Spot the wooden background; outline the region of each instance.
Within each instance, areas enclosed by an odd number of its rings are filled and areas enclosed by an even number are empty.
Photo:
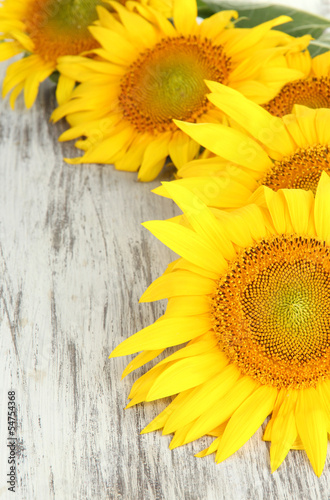
[[[0,103],[0,359],[2,380],[0,386],[0,498],[78,500],[90,499],[165,500],[177,499],[198,500],[329,499],[330,495],[330,458],[320,479],[315,476],[304,452],[292,451],[277,473],[270,474],[269,445],[261,440],[262,429],[238,452],[221,465],[215,465],[213,455],[199,460],[192,456],[212,441],[207,437],[173,451],[168,450],[170,436],[162,437],[159,432],[140,436],[139,431],[166,405],[164,401],[146,404],[124,411],[127,395],[134,380],[143,373],[143,369],[121,381],[121,373],[130,358],[108,359],[109,353],[119,342],[156,319],[164,311],[165,303],[138,304],[139,297],[152,280],[158,277],[173,258],[173,254],[139,225],[142,221],[172,217],[176,212],[172,203],[149,192],[159,183],[141,184],[136,182],[136,175],[113,171],[111,166],[68,166],[61,157],[76,155],[72,144],[58,144],[57,139],[66,124],[50,125],[49,118],[55,103],[53,86],[44,84],[34,109],[26,111],[20,98],[15,111],[10,110],[7,100]],[[16,495],[7,491],[7,393],[15,389],[18,411],[18,486]],[[328,16],[330,9],[326,2],[291,1],[286,3],[297,4]],[[2,81],[6,64],[1,64],[0,75]]]

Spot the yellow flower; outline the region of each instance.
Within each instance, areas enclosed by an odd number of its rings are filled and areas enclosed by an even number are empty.
[[[85,58],[61,58],[59,70],[68,77],[75,78],[82,83],[73,92],[71,100],[53,112],[54,121],[66,117],[72,127],[59,138],[63,141],[84,137],[75,144],[86,152],[83,157],[67,160],[71,163],[114,163],[118,170],[139,171],[139,180],[150,181],[158,175],[169,155],[177,168],[196,156],[199,146],[176,127],[171,118],[183,119],[192,122],[208,121],[216,122],[222,119],[222,114],[206,98],[207,88],[203,79],[210,79],[221,82],[240,91],[257,102],[266,102],[278,92],[285,82],[293,80],[302,75],[301,71],[289,69],[284,54],[304,49],[310,37],[295,39],[277,31],[271,31],[272,27],[289,20],[285,15],[251,29],[236,29],[230,20],[237,18],[236,11],[225,11],[215,14],[198,25],[196,18],[197,8],[195,0],[176,0],[174,4],[174,25],[163,16],[150,8],[130,2],[131,11],[117,3],[108,2],[119,15],[114,15],[103,9],[99,9],[99,25],[89,29],[102,47],[93,51],[100,60],[92,61]]]
[[[175,181],[192,190],[209,206],[225,209],[239,207],[254,200],[253,194],[261,184],[276,190],[282,188],[300,188],[315,191],[318,181],[323,170],[330,173],[330,129],[328,125],[330,118],[330,109],[311,109],[304,106],[295,105],[293,114],[281,118],[273,116],[264,109],[233,90],[218,83],[208,82],[212,93],[208,96],[211,102],[227,115],[239,128],[230,128],[220,124],[193,124],[182,122],[176,122],[181,129],[213,154],[188,163],[178,171],[179,180]],[[161,187],[154,191],[165,196],[166,191]]]
[[[292,112],[294,104],[299,104],[307,106],[311,108],[330,108],[330,53],[329,51],[312,59],[308,51],[298,53],[287,55],[288,67],[294,68],[303,72],[305,77],[296,81],[291,82],[285,85],[275,97],[263,106],[268,111],[275,116],[281,117]]]
[[[267,427],[265,438],[271,441],[270,458],[273,472],[280,465],[291,448],[305,449],[317,476],[322,473],[327,453],[330,401],[330,178],[323,172],[314,200],[313,192],[301,190],[280,190],[276,193],[262,186],[262,206],[249,205],[231,212],[210,209],[192,193],[175,182],[165,184],[168,194],[183,209],[185,225],[173,221],[152,221],[144,224],[153,234],[182,257],[169,266],[168,270],[149,287],[140,300],[145,302],[168,298],[169,302],[164,316],[117,346],[110,357],[132,354],[141,351],[127,367],[123,376],[153,359],[169,347],[188,342],[186,346],[169,355],[137,380],[132,387],[129,406],[145,401],[176,395],[172,403],[145,428],[143,433],[163,428],[163,434],[174,434],[170,449],[185,444],[208,434],[217,437],[207,449],[197,455],[203,456],[216,452],[216,462],[221,462],[238,450],[257,430],[272,412],[272,417]]]
[[[3,98],[12,90],[10,101],[12,107],[14,107],[15,101],[20,92],[24,90],[25,106],[30,109],[36,99],[40,83],[46,79],[56,70],[58,57],[65,55],[77,55],[97,47],[99,45],[86,28],[97,18],[96,6],[104,2],[100,0],[5,0],[1,3],[0,14],[0,28],[2,43],[0,43],[0,61],[6,60],[17,54],[24,53],[28,56],[11,64],[8,68],[3,84]],[[57,91],[58,102],[64,102],[72,90],[76,80],[60,76]]]

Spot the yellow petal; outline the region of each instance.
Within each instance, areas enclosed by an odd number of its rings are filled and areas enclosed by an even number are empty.
[[[232,118],[257,140],[269,148],[281,154],[282,156],[292,154],[294,145],[281,119],[273,116],[258,105],[247,99],[238,92],[224,85],[214,82],[206,82],[213,93],[208,96],[209,100],[222,111]]]
[[[276,231],[279,234],[292,232],[292,227],[285,201],[284,195],[282,190],[275,192],[268,188],[264,188],[264,193],[266,200],[267,206],[273,223]]]
[[[173,270],[182,270],[189,271],[191,272],[210,279],[213,280],[218,280],[219,276],[219,274],[218,273],[206,270],[201,267],[197,266],[193,264],[187,260],[182,258],[180,258],[175,262],[173,266]]]
[[[188,297],[184,296],[173,297],[169,299],[166,311],[166,314],[169,316],[183,317],[184,316],[191,316],[201,314],[205,314],[210,311],[211,306],[209,297],[201,295],[202,296],[194,296],[192,295]]]
[[[171,450],[186,443],[186,437],[190,427],[190,424],[188,424],[176,431],[176,432],[170,444],[169,449]]]
[[[112,163],[116,154],[120,152],[123,152],[128,145],[132,137],[132,130],[127,127],[113,135],[104,139],[100,141],[97,136],[98,141],[94,147],[93,142],[93,137],[90,138],[91,141],[90,146],[87,150],[84,156],[80,158],[64,159],[69,163],[73,164],[82,163]]]
[[[101,45],[107,53],[107,57],[111,62],[124,65],[131,64],[138,55],[138,51],[136,47],[131,43],[123,36],[115,32],[101,26],[90,26],[89,30],[93,36]],[[96,49],[95,52],[98,53],[100,49]],[[120,47],[120,50],[117,48]]]
[[[161,321],[157,321],[153,324],[143,329],[127,339],[117,346],[109,357],[114,357],[131,354],[144,350],[155,350],[177,345],[192,339],[209,331],[212,327],[209,315],[203,316],[201,315],[197,317],[175,318],[164,319]]]
[[[306,147],[306,138],[301,129],[298,123],[298,118],[294,114],[290,114],[282,117],[283,121],[285,124],[287,129],[298,148],[301,148]]]
[[[314,207],[314,197],[312,191],[304,191],[300,189],[284,189],[282,191],[287,203],[291,219],[292,226],[295,232],[303,235],[308,233],[308,230],[310,217]]]
[[[132,372],[133,371],[147,363],[155,358],[160,354],[162,353],[164,349],[160,349],[158,350],[148,351],[144,351],[137,355],[126,367],[122,374],[122,379]]]
[[[167,367],[163,365],[161,366],[157,365],[150,370],[146,373],[136,380],[131,389],[129,396],[130,401],[126,407],[129,408],[135,405],[145,401],[147,395],[150,389],[154,382],[157,378]]]
[[[131,39],[135,42],[136,46],[141,47],[141,51],[145,47],[150,47],[154,46],[157,40],[156,32],[152,25],[146,20],[141,16],[135,13],[131,12],[123,6],[118,2],[110,1],[109,3],[118,13],[121,20],[123,24],[127,30]]]
[[[63,104],[63,103],[67,102],[70,97],[75,86],[75,80],[64,75],[60,74],[56,90],[56,98],[59,105]]]
[[[313,58],[312,61],[312,66],[313,72],[316,77],[329,76],[330,64],[330,52],[328,49],[328,51]]]
[[[178,350],[161,361],[160,360],[159,365],[171,363],[180,359],[192,357],[197,356],[201,354],[208,353],[208,354],[216,352],[217,356],[217,361],[220,368],[227,363],[227,359],[223,353],[219,351],[218,346],[218,341],[216,337],[213,332],[209,332],[197,337],[193,338],[186,346]],[[166,310],[166,316],[163,317],[168,317]]]
[[[23,91],[25,82],[22,82],[16,86],[12,91],[10,95],[10,105],[13,110],[15,106],[15,102],[19,94]]]
[[[221,363],[217,363],[221,357],[221,352],[218,351],[194,356],[182,359],[176,362],[170,366],[156,379],[148,393],[145,401],[151,401],[172,395],[199,385],[215,376],[221,368]]]
[[[121,170],[133,172],[137,171],[140,166],[142,162],[143,156],[147,147],[149,143],[148,139],[144,135],[138,134],[133,140],[130,146],[123,157],[115,161],[115,167],[117,170]]]
[[[266,230],[262,212],[257,206],[249,205],[228,213],[224,211],[214,211],[216,216],[222,224],[223,230],[230,240],[243,248],[245,248],[253,244],[253,240],[257,240],[263,238],[266,234]]]
[[[185,439],[185,444],[201,437],[231,417],[234,412],[259,385],[259,384],[249,377],[243,377],[237,381],[233,387],[210,408],[210,410],[202,414],[191,427]]]
[[[216,218],[208,207],[195,195],[177,182],[166,182],[163,185],[177,205],[179,206],[186,216],[193,229],[207,241],[208,241],[217,248],[224,258],[229,260],[235,257],[236,253],[232,244],[223,234],[222,229]]]
[[[315,472],[318,477],[322,474],[326,458],[327,450],[327,419],[319,396],[314,388],[300,390],[299,392],[296,409],[296,423],[298,432],[310,461]]]
[[[280,408],[276,416],[274,419],[271,434],[271,441],[270,456],[272,472],[274,472],[281,464],[291,448],[297,436],[297,431],[295,419],[295,409],[297,397],[297,391],[288,391]]]
[[[197,143],[188,136],[180,131],[176,131],[173,135],[169,144],[168,148],[169,154],[175,166],[179,168],[191,160],[196,156],[199,151],[200,147],[198,143]]]
[[[28,52],[33,53],[34,51],[34,44],[30,36],[22,31],[16,30],[15,29],[14,37],[24,48]]]
[[[152,432],[159,429],[163,428],[166,422],[175,409],[179,407],[184,404],[187,397],[189,397],[191,391],[190,389],[182,392],[176,396],[170,404],[141,431],[141,434]]]
[[[197,4],[195,0],[174,0],[173,5],[173,14],[174,24],[179,33],[181,33],[184,35],[190,35],[194,30],[196,26],[197,10]]]
[[[157,176],[161,169],[163,165],[168,154],[168,148],[171,136],[171,133],[164,133],[157,137],[153,138],[149,144],[146,148],[138,175],[138,179],[143,182],[148,182],[153,180]]]
[[[326,241],[327,244],[330,244],[330,181],[330,177],[323,171],[316,191],[314,212],[315,218],[315,226],[318,237]]]
[[[252,393],[239,407],[232,416],[229,421],[222,438],[221,443],[216,456],[216,461],[220,462],[226,459],[241,447],[258,429],[273,409],[277,394],[277,389],[269,386],[261,386]]]
[[[185,132],[197,142],[207,149],[224,158],[239,165],[244,166],[253,170],[265,170],[270,167],[272,163],[269,157],[257,142],[250,138],[245,134],[239,131],[221,124],[199,123],[191,123],[174,120],[177,126]]]
[[[141,15],[152,22],[160,28],[160,32],[165,35],[169,37],[177,37],[177,31],[173,25],[161,12],[157,12],[157,9],[152,9],[148,8],[141,4],[136,2],[132,2],[132,7],[138,11]],[[126,6],[130,5],[126,2]]]
[[[309,76],[311,69],[312,65],[312,61],[316,58],[312,59],[308,50],[307,50],[303,52],[293,52],[289,53],[285,56],[288,64],[289,68],[297,69],[303,73],[307,76]]]
[[[316,128],[315,123],[316,111],[306,107],[295,104],[293,108],[293,112],[298,116],[298,124],[305,138],[306,145],[314,145],[318,143],[318,137]],[[299,113],[301,110],[304,114],[302,117]]]
[[[151,221],[141,224],[145,227],[161,241],[175,252],[195,264],[208,270],[221,273],[227,268],[227,264],[224,258],[216,248],[195,232],[177,224],[167,221]]]
[[[233,55],[245,50],[261,41],[271,28],[288,22],[292,20],[289,16],[280,16],[279,17],[263,23],[246,31],[246,35],[240,39],[230,45],[229,55]]]
[[[191,295],[208,295],[214,292],[216,286],[214,281],[192,273],[178,270],[174,273],[167,274],[160,277],[153,282],[144,293],[140,299],[140,302],[147,302],[159,300],[166,298],[184,295],[190,296]]]
[[[232,18],[237,19],[239,14],[233,10],[224,10],[226,11],[221,11],[203,20],[200,26],[200,35],[207,38],[211,39],[214,37],[218,36],[220,32],[230,24]]]
[[[280,391],[279,391],[275,402],[273,411],[270,419],[267,425],[263,436],[263,440],[266,441],[271,441],[271,433],[274,421],[276,418],[278,414],[279,410],[283,403],[287,395],[287,390],[285,389],[280,389]]]
[[[38,93],[40,83],[49,77],[53,73],[53,68],[40,68],[39,70],[35,70],[35,72],[27,77],[25,81],[24,88],[24,98],[27,109],[31,108],[34,103]]]
[[[229,391],[230,391],[240,376],[239,372],[234,365],[229,365],[214,377],[193,390],[187,398],[184,405],[178,406],[168,419],[164,427],[164,434],[172,433],[184,425],[182,423],[189,423],[196,419],[201,415],[211,410],[212,406]]]
[[[252,183],[253,186],[257,186],[255,180],[248,174],[243,173],[244,175],[244,181],[247,177],[248,182],[244,184],[241,173],[240,174],[238,180],[232,176],[226,172],[219,172],[218,176],[193,177],[181,179],[174,182],[183,186],[194,193],[202,202],[211,207],[224,208],[233,208],[240,207],[248,201],[252,194],[252,192],[248,184]],[[164,196],[165,192],[164,188],[158,188],[153,191]]]
[[[321,108],[316,110],[315,122],[315,126],[317,131],[318,138],[318,142],[323,145],[328,145],[330,141],[330,129],[327,124],[329,123],[330,117],[330,110],[328,109]]]
[[[0,43],[0,61],[3,61],[8,59],[22,52],[22,48],[16,43],[18,42],[2,42],[4,43]]]
[[[213,453],[217,451],[220,445],[222,437],[222,435],[215,439],[209,447],[202,451],[194,455],[197,457],[199,457],[201,458]]]
[[[327,381],[321,382],[319,383],[316,388],[317,392],[321,399],[326,412],[327,418],[327,425],[328,433],[330,433],[330,380],[325,380]]]

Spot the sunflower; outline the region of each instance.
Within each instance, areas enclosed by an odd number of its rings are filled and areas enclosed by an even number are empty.
[[[182,257],[169,266],[168,270],[149,287],[140,300],[145,302],[168,298],[168,305],[164,316],[117,346],[110,357],[127,355],[140,352],[126,368],[124,375],[152,360],[169,347],[189,343],[158,363],[135,382],[131,390],[129,407],[138,403],[175,395],[173,401],[141,433],[162,429],[164,434],[174,434],[170,449],[209,435],[217,437],[208,448],[196,456],[203,456],[216,452],[216,462],[221,462],[238,450],[257,430],[272,413],[264,438],[271,441],[270,455],[272,472],[278,468],[291,448],[305,449],[317,476],[321,475],[326,460],[328,433],[330,429],[330,233],[328,221],[330,214],[330,178],[323,172],[316,194],[302,190],[280,190],[276,192],[262,186],[262,205],[251,204],[230,213],[209,208],[191,192],[175,182],[165,184],[169,195],[184,212],[185,225],[172,221],[152,221],[144,224],[153,234]]]
[[[291,113],[293,108],[294,104],[301,104],[314,109],[321,108],[330,108],[330,53],[329,51],[314,58],[311,57],[308,51],[288,55],[287,58],[289,67],[302,71],[305,75],[305,77],[296,81],[290,82],[284,86],[278,94],[271,100],[262,106],[273,115],[280,117]]]
[[[312,109],[295,104],[293,114],[286,115],[281,118],[273,116],[266,110],[247,99],[236,91],[217,83],[208,82],[212,93],[208,96],[211,102],[227,115],[231,121],[236,123],[237,128],[232,128],[219,124],[193,124],[182,122],[175,122],[181,129],[207,149],[208,153],[201,158],[190,162],[178,170],[178,176],[182,178],[175,181],[192,190],[209,206],[225,209],[237,208],[253,200],[254,193],[260,185],[268,186],[276,191],[282,188],[298,188],[315,191],[318,181],[323,170],[330,174],[330,129],[327,125],[330,121],[330,109]],[[154,192],[167,196],[166,190],[160,186]]]
[[[139,171],[139,180],[149,181],[155,178],[161,170],[168,154],[177,168],[194,158],[199,150],[198,144],[181,132],[171,119],[177,118],[193,122],[207,121],[216,122],[222,119],[223,114],[206,99],[207,88],[203,80],[211,79],[235,88],[257,102],[266,102],[278,92],[285,82],[296,79],[302,72],[287,67],[286,54],[304,49],[310,38],[295,39],[277,31],[271,31],[272,27],[291,20],[283,16],[251,29],[236,29],[231,21],[237,18],[236,11],[225,11],[215,14],[198,25],[196,18],[197,8],[195,0],[175,0],[174,5],[174,25],[161,14],[152,9],[133,2],[129,4],[131,11],[118,3],[109,1],[109,5],[117,12],[118,16],[99,8],[99,26],[90,27],[90,31],[102,47],[93,51],[99,60],[94,61],[84,58],[62,57],[58,66],[62,74],[81,82],[72,94],[72,98],[53,113],[54,122],[66,116],[72,128],[60,136],[61,141],[81,138],[75,145],[86,152],[82,157],[66,160],[70,163],[114,163],[118,170]]]
[[[32,106],[38,94],[39,84],[50,76],[57,68],[57,58],[64,55],[77,55],[97,47],[99,45],[86,28],[97,19],[96,7],[104,2],[97,0],[4,0],[1,5],[0,12],[0,29],[3,43],[0,44],[0,61],[5,60],[22,53],[27,56],[9,65],[3,84],[3,98],[11,91],[10,104],[14,108],[16,98],[23,89],[27,109]],[[64,102],[71,92],[75,83],[74,79],[60,76],[57,88],[57,97],[59,102]]]

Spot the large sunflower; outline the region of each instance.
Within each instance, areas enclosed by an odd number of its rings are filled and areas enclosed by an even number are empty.
[[[270,458],[273,471],[280,465],[291,448],[305,449],[316,474],[321,475],[325,463],[330,422],[330,233],[329,227],[330,207],[330,178],[323,172],[314,200],[313,192],[301,190],[280,190],[276,193],[263,186],[262,206],[250,205],[230,213],[207,208],[200,199],[174,181],[166,185],[169,194],[184,212],[185,225],[170,221],[154,221],[144,224],[152,233],[181,256],[169,269],[148,288],[140,301],[169,299],[167,310],[162,318],[121,343],[110,357],[126,355],[142,351],[126,368],[125,375],[156,357],[166,348],[188,342],[186,346],[165,358],[137,380],[132,387],[129,406],[145,401],[176,395],[172,403],[142,431],[147,432],[162,429],[164,434],[174,434],[170,448],[186,444],[207,434],[217,436],[210,447],[197,456],[204,456],[216,451],[216,461],[221,462],[238,450],[256,431],[268,416],[273,413],[264,438],[271,440]]]
[[[281,118],[273,116],[264,109],[244,97],[234,90],[217,83],[209,82],[209,86],[213,92],[209,95],[209,99],[234,122],[238,125],[239,129],[230,128],[220,124],[192,124],[177,121],[177,125],[211,153],[211,157],[198,159],[188,163],[178,171],[179,180],[175,181],[194,191],[209,206],[227,209],[242,206],[248,202],[258,186],[265,185],[276,191],[281,188],[298,188],[315,190],[322,171],[330,172],[330,129],[327,125],[330,121],[330,109],[311,109],[304,106],[294,105],[294,113]],[[157,193],[167,196],[166,190],[161,187],[156,189]]]
[[[27,56],[9,65],[3,84],[3,96],[12,91],[10,98],[11,107],[14,107],[15,101],[19,93],[24,90],[25,105],[28,109],[32,106],[36,98],[40,84],[56,70],[58,57],[65,55],[77,55],[97,47],[98,43],[92,36],[87,28],[97,17],[96,6],[104,3],[100,0],[5,0],[1,3],[0,14],[0,29],[2,42],[0,46],[0,61],[8,59],[15,55],[22,53]],[[57,97],[59,102],[65,101],[72,91],[75,80],[70,78],[60,76],[57,88]]]
[[[288,54],[287,58],[289,67],[291,67],[301,71],[305,74],[304,78],[286,84],[276,96],[262,107],[266,108],[272,115],[280,117],[291,113],[293,108],[294,104],[301,104],[315,109],[320,108],[330,108],[330,53],[329,51],[314,58],[311,57],[308,51],[299,53]]]
[[[177,168],[196,156],[199,146],[179,130],[171,119],[176,118],[193,122],[207,121],[216,122],[224,115],[206,99],[207,88],[204,79],[215,80],[238,90],[256,102],[266,102],[278,92],[285,82],[293,80],[302,75],[301,71],[288,68],[284,54],[301,50],[308,44],[309,37],[295,39],[277,31],[271,31],[272,27],[289,20],[285,15],[251,29],[236,29],[231,20],[237,18],[236,11],[225,11],[215,14],[198,25],[196,18],[197,8],[195,0],[175,0],[174,5],[174,25],[163,16],[152,9],[133,2],[129,4],[131,11],[119,4],[109,1],[109,5],[118,13],[119,18],[103,9],[99,9],[99,25],[89,29],[102,47],[93,51],[99,60],[93,62],[85,58],[62,58],[59,65],[60,72],[81,82],[72,95],[71,100],[53,112],[54,121],[66,116],[72,128],[60,136],[61,141],[84,137],[75,144],[86,152],[83,157],[67,160],[71,163],[114,163],[117,169],[133,171],[139,170],[139,180],[149,181],[156,177],[169,154]]]

